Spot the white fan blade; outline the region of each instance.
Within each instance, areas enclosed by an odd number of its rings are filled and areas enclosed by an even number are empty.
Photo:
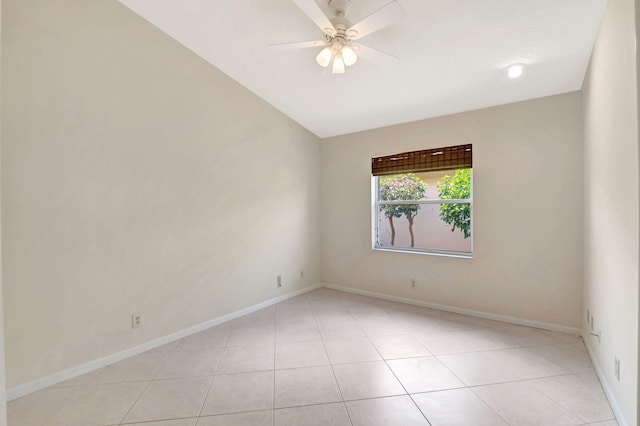
[[[376,31],[392,24],[405,17],[406,13],[400,4],[394,0],[351,27],[347,32],[348,35],[353,41],[366,36]]]
[[[322,40],[316,40],[312,41],[296,42],[289,43],[273,44],[267,46],[274,51],[285,51],[290,50],[307,48],[316,47],[321,47],[327,45],[326,41]]]
[[[330,31],[335,35],[336,29],[318,5],[314,0],[291,0],[323,31],[324,32]]]
[[[357,49],[357,55],[362,58],[368,61],[384,65],[394,65],[398,63],[400,59],[397,57],[381,51],[359,43],[360,44],[354,45]]]

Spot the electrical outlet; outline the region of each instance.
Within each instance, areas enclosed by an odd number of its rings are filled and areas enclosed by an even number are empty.
[[[416,288],[417,284],[417,283],[416,279],[411,279],[410,282],[410,287],[412,288]]]
[[[620,361],[616,356],[614,359],[614,374],[618,381],[620,381]]]
[[[141,313],[133,313],[131,317],[131,324],[133,329],[141,327],[143,325]]]
[[[278,275],[277,278],[277,288],[283,287],[282,286],[282,279],[281,275]]]

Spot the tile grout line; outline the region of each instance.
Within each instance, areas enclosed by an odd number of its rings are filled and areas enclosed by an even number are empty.
[[[428,424],[428,425],[432,425],[427,416],[420,408],[415,401],[405,386],[399,378],[396,373],[391,367],[380,351],[373,342],[370,335],[365,332],[367,339],[379,355],[388,369],[393,375],[397,381],[402,387],[416,408],[421,414]],[[424,347],[430,354],[430,351],[421,343],[415,339],[415,336],[411,335],[417,342],[420,346]],[[388,314],[389,314],[384,308],[382,309]],[[394,316],[388,315],[392,318]]]
[[[226,335],[224,342],[224,347],[222,355],[217,363],[212,376],[208,388],[197,416],[198,420],[200,418],[205,405],[211,390],[214,384],[218,370],[224,358],[224,356],[227,352],[227,344],[229,340],[232,330]],[[231,329],[235,328],[233,324],[237,321],[235,318],[230,326]]]
[[[325,341],[324,337],[319,327],[318,330],[324,350],[332,372],[334,380],[338,389],[339,393],[342,400],[342,404],[346,413],[347,413],[347,417],[351,425],[353,426],[353,420],[351,419],[351,415],[348,410],[346,404],[342,390],[337,379],[333,365],[330,359],[329,354],[326,348]],[[317,327],[317,318],[312,308],[312,314]],[[351,314],[347,307],[341,302],[340,302],[347,310],[351,316]]]
[[[546,395],[538,390],[534,388],[533,391],[545,398],[555,405],[556,405],[563,411],[571,417],[574,417],[582,422],[582,419],[575,415],[564,407],[551,398]],[[473,389],[470,389],[480,400],[484,402],[488,405]],[[521,381],[509,382],[512,383],[527,382],[527,380],[519,380]],[[481,386],[477,386],[474,388],[478,388]],[[502,384],[501,382],[496,385]],[[490,384],[485,386],[491,386]],[[534,378],[530,380],[535,380]],[[501,416],[496,412],[501,418]],[[490,408],[494,408],[490,406]],[[512,424],[508,422],[508,420],[507,423]]]
[[[127,411],[118,424],[122,425],[126,418],[131,412],[135,406],[139,401],[148,389],[154,380],[167,362],[169,358],[169,354],[165,354],[165,358],[160,366],[147,383],[146,386]]]

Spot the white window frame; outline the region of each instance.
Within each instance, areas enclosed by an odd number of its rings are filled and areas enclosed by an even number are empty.
[[[372,176],[371,193],[371,198],[372,216],[373,221],[372,226],[372,249],[378,251],[411,253],[462,258],[473,258],[473,238],[474,234],[473,209],[473,170],[471,167],[471,185],[470,198],[466,199],[434,199],[414,200],[378,201],[379,185],[380,176]],[[380,206],[384,204],[394,204],[398,205],[411,204],[418,204],[422,205],[435,204],[469,204],[470,208],[471,236],[470,234],[470,252],[465,252],[431,249],[424,249],[413,247],[407,247],[383,246],[378,244],[379,238],[379,232],[378,225],[380,222]]]

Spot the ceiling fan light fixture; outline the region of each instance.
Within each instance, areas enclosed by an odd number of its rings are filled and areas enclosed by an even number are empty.
[[[344,62],[341,54],[337,54],[335,58],[334,57],[332,72],[334,74],[344,74],[345,72],[345,64]]]
[[[524,64],[513,64],[506,69],[507,76],[512,79],[515,79],[519,77],[523,74],[525,66]]]
[[[327,45],[316,57],[316,61],[319,65],[323,67],[327,67],[330,63],[333,55],[333,51],[331,47]]]
[[[357,55],[353,49],[349,46],[347,45],[342,48],[341,53],[343,61],[346,66],[351,66],[356,63],[357,59],[358,59]]]
[[[322,30],[322,39],[308,41],[270,45],[279,50],[285,50],[293,48],[322,47],[315,57],[318,64],[323,67],[331,65],[333,74],[344,74],[347,67],[353,66],[358,60],[358,53],[367,58],[376,58],[382,60],[397,62],[398,58],[364,45],[351,43],[390,25],[407,15],[398,0],[384,0],[388,3],[353,25],[348,17],[351,0],[290,0]],[[321,8],[318,2],[327,4],[331,12],[331,17]]]

